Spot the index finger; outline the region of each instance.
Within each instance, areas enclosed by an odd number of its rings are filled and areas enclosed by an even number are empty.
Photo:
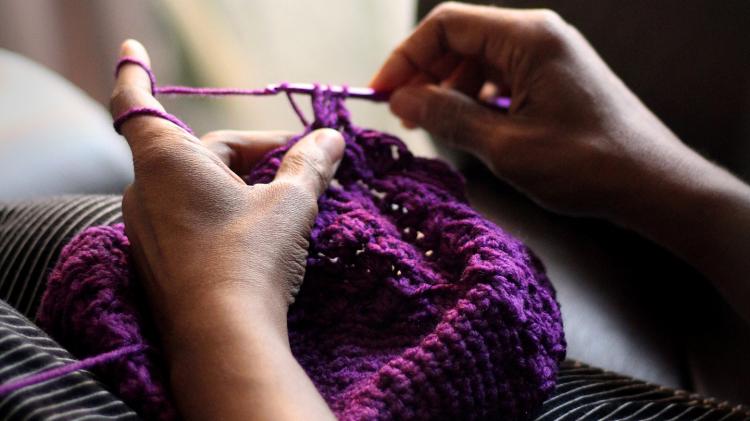
[[[119,69],[115,86],[110,103],[110,109],[113,119],[117,119],[126,112],[138,108],[149,108],[166,114],[162,105],[152,96],[152,82],[150,74],[143,68],[137,64],[125,62]],[[156,116],[143,114],[130,117],[121,125],[120,129],[133,150],[142,140],[150,138],[152,133],[168,133],[173,132],[183,138],[187,133],[174,124],[162,118]],[[145,65],[150,67],[150,59],[144,47],[138,42],[134,40],[128,40],[123,43],[119,54],[120,58],[129,57],[139,61]]]
[[[447,54],[453,53],[466,57],[478,58],[502,70],[502,63],[507,62],[507,57],[503,57],[503,52],[510,49],[503,48],[503,40],[516,24],[518,11],[494,7],[443,3],[427,16],[406,40],[394,50],[369,84],[374,90],[392,91],[405,84],[418,74],[427,73],[441,79],[448,77],[454,69],[439,65],[442,58]]]

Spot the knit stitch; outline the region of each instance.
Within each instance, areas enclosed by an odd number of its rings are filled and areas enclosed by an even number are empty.
[[[319,199],[319,213],[312,230],[304,282],[287,316],[291,350],[336,415],[343,420],[397,419],[519,419],[529,417],[553,390],[558,367],[566,352],[561,316],[553,288],[538,258],[523,244],[473,210],[466,201],[462,177],[441,161],[415,157],[397,137],[353,125],[342,94],[320,89],[313,94],[314,121],[290,143],[267,154],[245,178],[249,184],[271,182],[285,152],[303,135],[323,126],[340,130],[347,146],[334,182]],[[121,225],[89,228],[70,242],[63,250],[51,277],[38,313],[38,324],[79,358],[126,346],[143,345],[145,350],[92,370],[128,404],[147,418],[174,419],[178,415],[169,396],[165,366],[130,256],[130,245]]]

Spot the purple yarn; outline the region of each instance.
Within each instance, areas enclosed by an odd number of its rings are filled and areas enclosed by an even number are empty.
[[[115,70],[115,77],[117,77],[123,66],[129,64],[133,64],[138,66],[142,68],[148,75],[150,82],[151,93],[156,95],[157,83],[155,75],[148,65],[141,60],[137,58],[133,57],[121,57],[116,65]]]
[[[462,177],[440,161],[414,157],[400,140],[391,135],[353,126],[342,95],[319,89],[313,95],[314,122],[300,135],[325,126],[342,131],[347,146],[334,183],[319,200],[319,214],[312,230],[304,283],[288,315],[290,343],[294,354],[337,416],[345,420],[378,419],[486,418],[517,419],[530,415],[554,389],[556,372],[566,352],[561,316],[553,288],[540,262],[525,245],[479,215],[466,202]],[[89,228],[70,242],[63,250],[50,279],[38,313],[38,324],[76,355],[87,356],[134,344],[146,344],[146,351],[97,368],[93,371],[134,409],[148,418],[174,419],[177,415],[168,394],[165,366],[151,331],[152,325],[131,266],[129,243],[121,225]],[[299,137],[271,152],[245,177],[249,184],[271,182],[285,152]]]
[[[77,235],[61,252],[61,256],[50,277],[37,314],[37,324],[55,338],[75,356],[82,357],[100,354],[135,345],[142,346],[143,351],[92,369],[110,389],[142,415],[150,419],[171,420],[177,418],[177,413],[169,398],[166,386],[167,380],[163,372],[163,360],[155,345],[145,301],[131,272],[129,250],[130,245],[122,224],[112,226],[92,227]]]
[[[116,118],[113,123],[113,127],[118,134],[121,134],[121,126],[128,120],[139,115],[147,115],[161,118],[171,122],[191,134],[193,134],[192,129],[178,118],[173,115],[155,108],[147,107],[136,107],[128,110]]]
[[[0,385],[0,396],[3,396],[14,391],[55,378],[69,374],[79,370],[85,370],[99,365],[118,360],[129,354],[142,351],[144,347],[142,344],[136,344],[119,348],[115,350],[78,361],[66,364],[42,371],[30,376],[19,379],[19,380]]]
[[[316,84],[294,83],[284,83],[270,84],[263,88],[257,89],[227,88],[175,86],[158,86],[155,75],[148,65],[138,58],[125,56],[119,59],[115,69],[115,77],[117,77],[123,66],[129,64],[137,65],[145,71],[150,79],[151,93],[155,95],[219,96],[271,96],[282,92],[310,94],[316,89]],[[335,95],[366,99],[373,101],[387,101],[390,96],[388,92],[376,91],[370,88],[349,88],[345,86],[328,86],[326,90]]]

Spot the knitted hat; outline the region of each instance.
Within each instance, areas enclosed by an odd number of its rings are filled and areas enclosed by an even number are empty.
[[[466,202],[462,177],[441,161],[414,157],[400,140],[389,134],[353,126],[341,95],[319,90],[313,96],[314,121],[303,134],[324,126],[342,131],[346,142],[345,155],[333,183],[319,200],[319,212],[311,236],[304,283],[287,315],[291,350],[336,415],[343,420],[456,418],[463,419],[515,419],[528,417],[553,390],[558,367],[566,352],[560,312],[553,288],[539,260],[520,242],[478,214]],[[84,357],[129,345],[145,344],[145,350],[92,370],[141,416],[170,420],[176,417],[150,316],[135,273],[123,224],[86,229],[65,247],[52,274],[38,313],[38,324],[77,356]],[[285,152],[298,138],[268,154],[246,177],[248,184],[271,182]]]

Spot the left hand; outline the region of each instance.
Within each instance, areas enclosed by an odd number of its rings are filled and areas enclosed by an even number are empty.
[[[286,326],[286,313],[304,277],[309,233],[317,213],[317,198],[327,187],[343,154],[344,140],[338,132],[328,129],[317,130],[300,140],[287,152],[273,182],[248,186],[237,174],[245,174],[267,151],[286,142],[290,135],[276,132],[215,132],[198,139],[165,119],[140,115],[129,119],[120,127],[133,153],[135,179],[123,197],[123,215],[132,253],[157,324],[169,369],[172,391],[181,414],[186,419],[332,419],[331,412],[290,351]],[[122,66],[110,105],[114,117],[134,107],[164,108],[151,94],[148,74],[136,64]],[[138,42],[126,41],[120,53],[149,63],[145,49]]]
[[[123,216],[137,266],[142,276],[152,309],[168,337],[184,313],[192,311],[215,294],[241,295],[253,302],[273,320],[285,328],[286,311],[302,281],[306,260],[309,232],[317,214],[317,198],[326,188],[343,153],[344,143],[340,134],[330,128],[313,132],[288,151],[274,181],[268,184],[248,186],[237,174],[245,174],[269,150],[286,142],[291,135],[283,132],[213,132],[199,139],[166,120],[149,116],[137,116],[125,122],[121,129],[133,152],[135,182],[127,188],[123,201]],[[112,98],[111,109],[114,117],[133,107],[164,108],[150,93],[150,84],[147,74],[137,65],[126,65],[121,69]],[[147,63],[149,59],[144,48],[138,42],[128,41],[123,46],[121,55],[136,57]]]

